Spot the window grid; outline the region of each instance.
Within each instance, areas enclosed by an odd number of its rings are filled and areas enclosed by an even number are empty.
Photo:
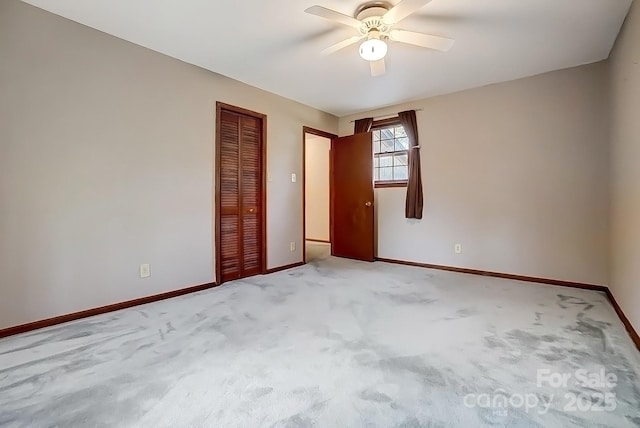
[[[401,124],[392,124],[373,129],[373,161],[374,183],[379,184],[405,184],[408,180],[408,165],[409,141],[405,131]]]

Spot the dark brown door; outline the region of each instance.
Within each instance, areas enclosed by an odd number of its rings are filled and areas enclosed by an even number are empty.
[[[336,256],[368,261],[374,261],[374,198],[372,164],[372,133],[363,133],[347,137],[333,139],[331,144],[332,196],[331,208],[332,212],[332,254]]]
[[[263,223],[262,154],[263,150],[262,131],[262,119],[237,112],[221,109],[219,113],[218,179],[219,227],[218,257],[219,269],[219,282],[245,277],[261,273],[263,269],[262,263],[263,257]]]

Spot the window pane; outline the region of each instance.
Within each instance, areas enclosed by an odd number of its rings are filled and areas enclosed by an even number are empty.
[[[402,138],[398,138],[394,141],[396,141],[395,149],[396,151],[403,150],[408,150],[409,148],[409,142],[408,137],[400,137]]]
[[[394,169],[394,180],[407,180],[408,178],[408,166],[400,166],[392,168]]]
[[[385,128],[380,128],[373,131],[373,148],[374,152],[373,169],[374,181],[406,181],[408,178],[408,154],[410,143],[403,125],[395,125]]]
[[[400,155],[395,155],[394,158],[394,166],[406,166],[408,163],[408,155],[404,154]]]
[[[381,151],[384,152],[391,152],[395,151],[394,144],[394,140],[392,139],[390,140],[382,140],[381,143]]]
[[[392,166],[387,168],[380,168],[379,171],[379,180],[384,181],[389,181],[393,180],[393,170]]]
[[[379,166],[382,167],[392,167],[393,165],[393,157],[392,155],[389,155],[385,156],[381,156],[377,159],[379,159]]]
[[[380,129],[381,134],[381,138],[382,140],[387,139],[393,139],[394,137],[394,130],[395,129],[391,128]]]

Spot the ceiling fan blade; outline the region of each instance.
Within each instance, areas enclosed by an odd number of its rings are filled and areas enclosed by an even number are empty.
[[[383,59],[376,61],[371,61],[370,64],[371,75],[374,77],[380,76],[386,73],[386,66],[384,58]]]
[[[415,12],[424,6],[432,0],[403,0],[397,4],[388,11],[382,18],[384,23],[388,25],[392,25],[397,23],[408,16]]]
[[[362,36],[355,36],[348,39],[342,41],[325,49],[320,53],[323,55],[328,55],[334,53],[351,45],[356,43],[357,42],[362,39]]]
[[[394,41],[410,44],[444,52],[450,50],[455,41],[444,37],[409,31],[401,30],[392,30],[389,34],[390,39]]]
[[[362,22],[354,18],[335,11],[321,6],[316,5],[308,8],[304,12],[314,15],[358,29],[363,25]]]

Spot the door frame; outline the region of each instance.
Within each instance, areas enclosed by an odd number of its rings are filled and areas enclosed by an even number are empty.
[[[221,227],[220,202],[221,198],[220,179],[221,172],[220,167],[221,111],[225,110],[230,112],[252,117],[260,120],[261,134],[261,189],[261,265],[260,271],[263,275],[266,271],[267,267],[267,256],[266,252],[267,244],[266,216],[267,206],[267,133],[267,115],[243,108],[217,101],[215,122],[216,126],[215,137],[215,162],[214,166],[215,172],[215,184],[214,213],[215,231],[214,242],[215,248],[214,267],[217,285],[222,284],[221,259]]]
[[[302,204],[302,243],[303,263],[306,263],[306,135],[310,134],[326,138],[332,140],[339,137],[337,135],[307,126],[303,126],[302,135],[303,148],[302,153],[302,187],[303,191]],[[329,217],[330,241],[333,242],[333,229],[332,225],[333,221],[333,216],[332,209],[333,198],[332,194],[333,190],[332,178],[332,163],[330,160],[329,165],[329,178],[330,182],[329,189],[330,194],[329,199],[329,208],[330,212]]]

